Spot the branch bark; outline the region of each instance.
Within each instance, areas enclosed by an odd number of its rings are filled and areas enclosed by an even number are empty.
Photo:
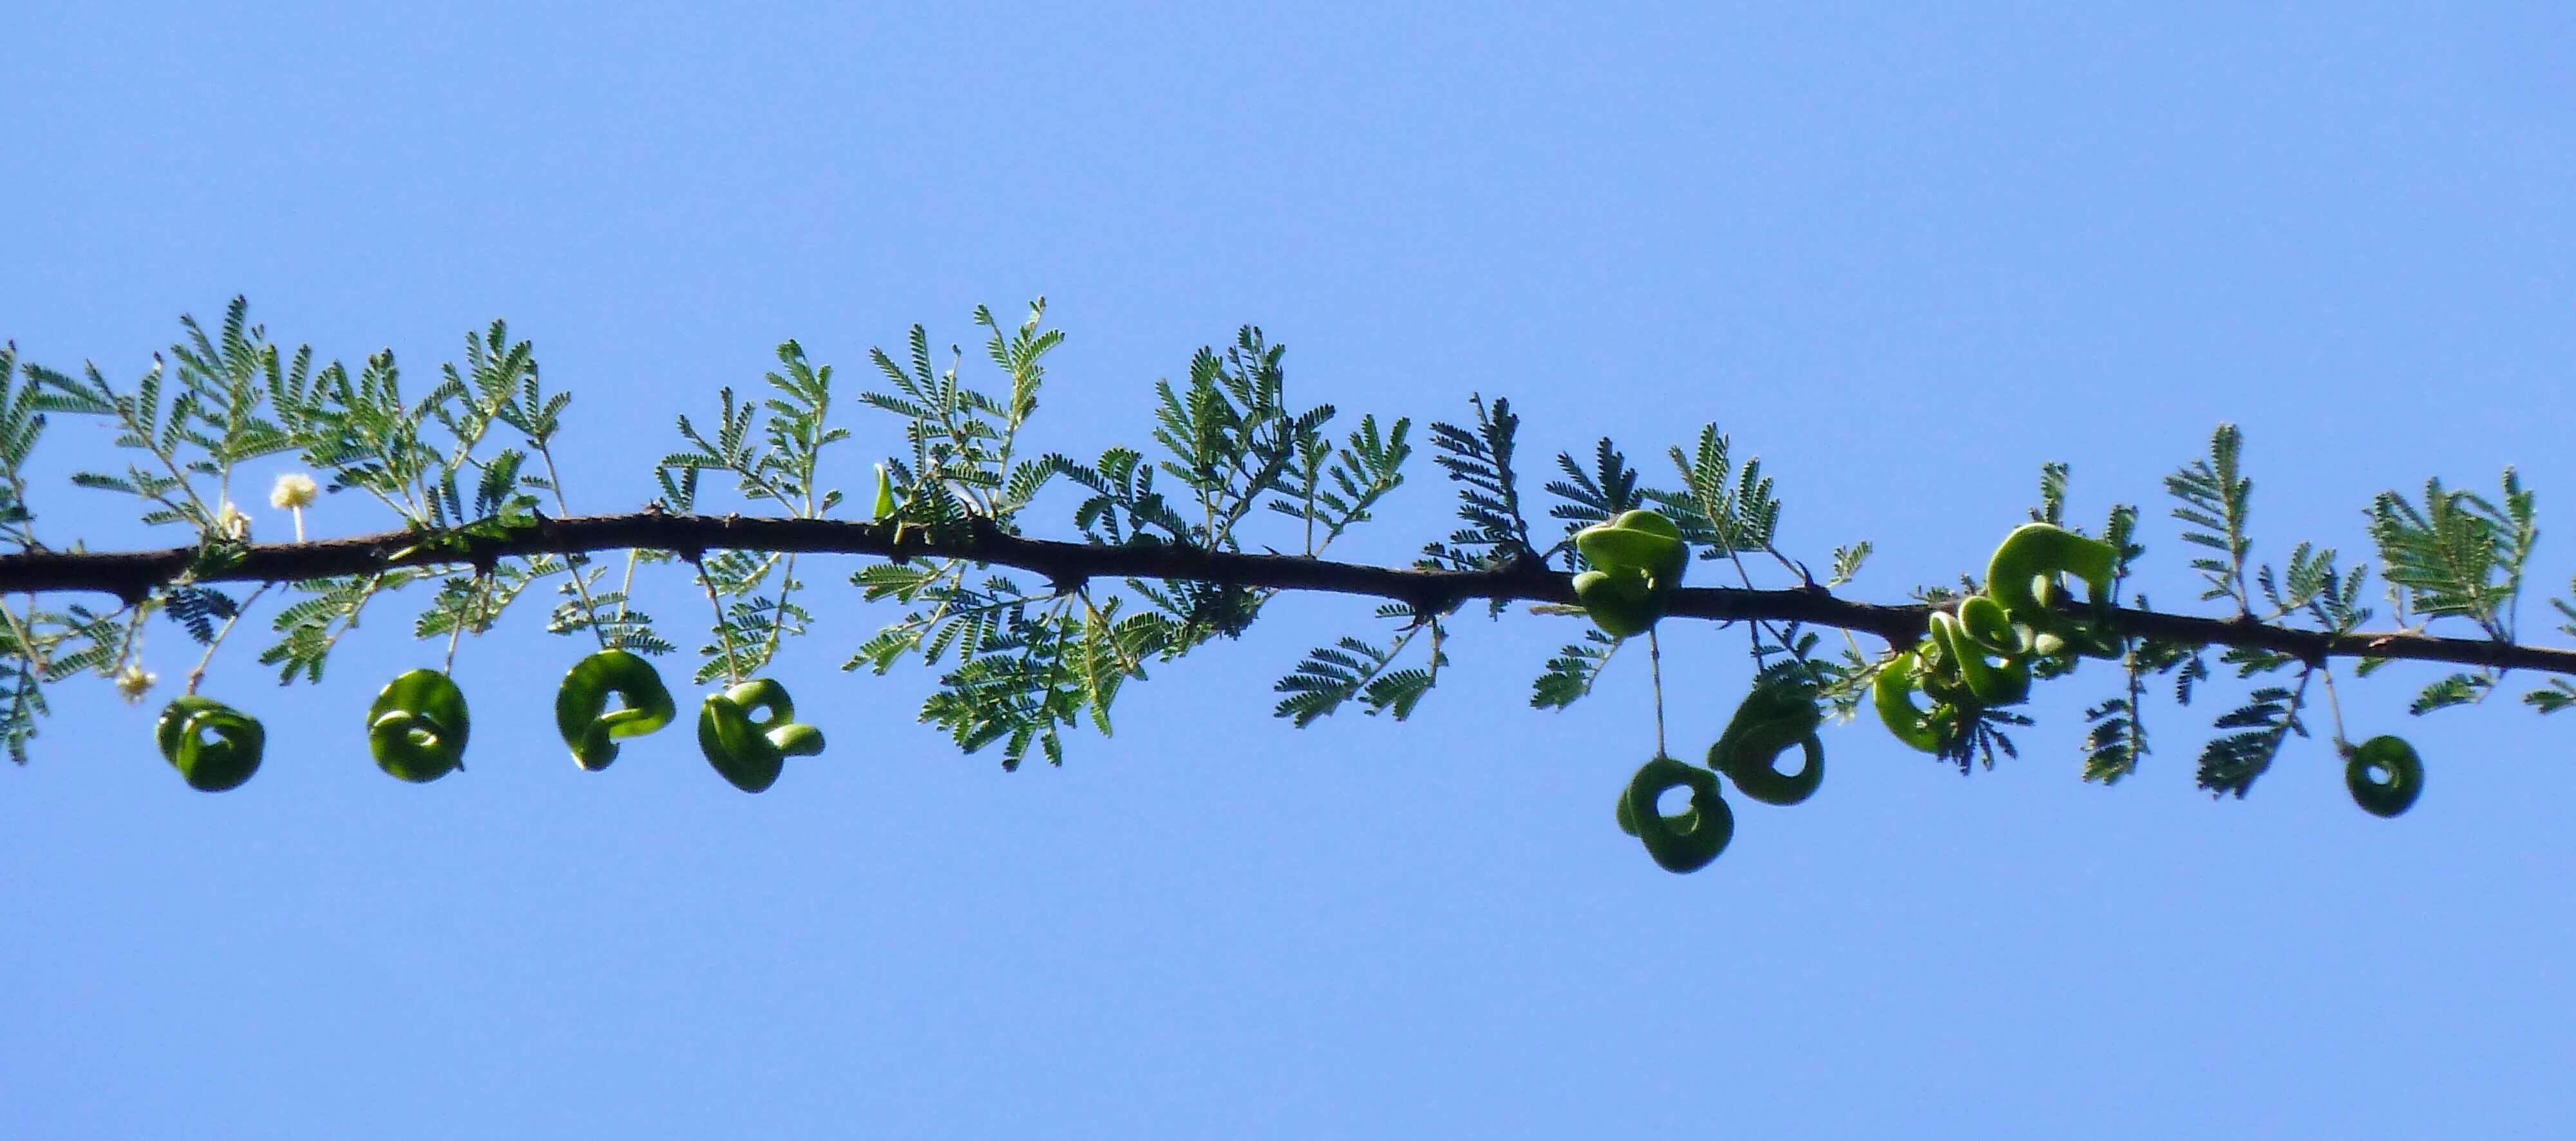
[[[401,566],[473,566],[504,557],[633,549],[668,550],[684,556],[722,549],[845,554],[895,559],[955,558],[1025,569],[1067,590],[1095,577],[1229,582],[1252,588],[1317,591],[1387,598],[1434,610],[1476,599],[1574,604],[1570,578],[1530,558],[1482,572],[1382,567],[1287,555],[1216,552],[1164,544],[1115,546],[1036,539],[1002,533],[984,522],[935,534],[884,523],[734,516],[687,516],[648,512],[549,519],[504,540],[473,540],[466,551],[422,547],[423,536],[407,530],[325,541],[245,546],[218,568],[199,572],[195,581],[270,582],[360,574]],[[2391,631],[2337,636],[2240,619],[2219,619],[2121,608],[2109,612],[2108,622],[2123,633],[2193,644],[2261,648],[2313,662],[2333,657],[2374,657],[2576,674],[2576,650]],[[1676,591],[1667,615],[1720,621],[1775,620],[1854,630],[1907,647],[1922,635],[1931,607],[1919,604],[1883,605],[1841,598],[1821,587],[1775,590],[1700,587]],[[0,593],[104,592],[132,602],[177,579],[201,558],[198,547],[126,552],[35,551],[0,556]]]

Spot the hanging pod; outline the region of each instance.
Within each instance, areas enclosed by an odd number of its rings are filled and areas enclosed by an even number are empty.
[[[1786,806],[1804,802],[1821,786],[1825,758],[1817,732],[1823,717],[1807,687],[1793,684],[1763,684],[1758,681],[1709,752],[1709,766],[1727,776],[1745,795],[1765,803]],[[1795,774],[1784,774],[1775,767],[1779,756],[1794,746],[1803,749],[1804,764]]]
[[[385,686],[369,711],[369,744],[377,765],[389,774],[406,781],[425,784],[459,769],[471,726],[464,695],[447,673],[423,668],[404,673]]]
[[[703,754],[719,774],[742,791],[757,793],[771,786],[782,771],[784,757],[817,755],[824,749],[824,736],[815,726],[794,722],[794,707],[783,685],[765,677],[740,684],[706,697],[698,723],[698,735]],[[755,721],[750,713],[760,709],[767,715]]]
[[[650,734],[669,724],[676,717],[676,703],[651,664],[642,657],[619,648],[593,654],[574,665],[559,689],[556,710],[559,732],[577,762],[585,770],[600,771],[619,755],[619,740]],[[623,698],[624,706],[612,712],[607,709],[612,695]]]
[[[2384,735],[2371,738],[2352,750],[2347,761],[2346,776],[2348,788],[2355,802],[2367,812],[2385,818],[2396,817],[2409,809],[2420,793],[2424,774],[2420,758],[2411,745],[2397,736]]]
[[[159,717],[155,733],[160,752],[192,788],[208,792],[225,791],[242,785],[258,770],[264,749],[264,730],[260,722],[210,698],[186,694],[173,700]]]
[[[1734,824],[1732,813],[1723,798],[1716,773],[1669,757],[1658,756],[1641,767],[1630,781],[1625,798],[1625,814],[1653,860],[1668,872],[1687,873],[1705,866],[1720,854],[1730,841]],[[1678,787],[1690,788],[1690,807],[1677,816],[1662,815],[1657,799],[1666,791]]]

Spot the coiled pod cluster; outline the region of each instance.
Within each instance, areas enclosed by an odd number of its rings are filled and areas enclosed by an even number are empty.
[[[566,675],[556,699],[556,721],[563,741],[582,769],[603,770],[618,756],[620,742],[657,731],[676,718],[674,700],[650,662],[623,649],[608,649],[582,660]],[[366,714],[368,746],[375,763],[388,774],[413,783],[428,783],[460,769],[471,727],[465,696],[448,673],[418,668],[398,676],[383,688]],[[786,689],[773,679],[753,679],[706,697],[697,731],[703,755],[726,781],[747,792],[762,792],[778,779],[786,757],[820,754],[825,743],[819,728],[798,722]],[[235,788],[258,769],[266,737],[260,723],[213,699],[188,694],[172,701],[155,724],[159,751],[191,787],[210,792]]]
[[[1733,835],[1733,815],[1722,794],[1720,774],[1752,799],[1775,805],[1795,805],[1813,796],[1823,777],[1824,754],[1817,733],[1823,719],[1812,684],[1794,667],[1766,669],[1709,752],[1706,769],[1660,754],[1638,770],[1617,800],[1617,820],[1622,831],[1638,838],[1658,865],[1674,873],[1698,870],[1722,852]],[[1690,789],[1690,804],[1683,813],[1666,817],[1659,809],[1659,797],[1677,787]],[[1775,768],[1779,756],[1794,747],[1801,749],[1805,761],[1796,773],[1783,773]]]
[[[1934,611],[1923,639],[1881,667],[1873,688],[1873,703],[1890,732],[1909,747],[1938,754],[1959,750],[1984,710],[2021,704],[2029,696],[2033,658],[2075,651],[2096,656],[2116,656],[2118,643],[2057,612],[2053,603],[2064,595],[2060,576],[2071,575],[2087,584],[2089,603],[2107,606],[2119,554],[2112,545],[2045,523],[2031,523],[2013,530],[1991,559],[1984,592],[1963,598],[1953,613]],[[1933,700],[1928,710],[1914,702],[1916,691]]]

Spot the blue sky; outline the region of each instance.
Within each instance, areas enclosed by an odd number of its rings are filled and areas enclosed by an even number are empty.
[[[1069,454],[1147,440],[1152,383],[1250,322],[1287,344],[1291,395],[1385,418],[1463,419],[1471,393],[1512,398],[1533,460],[1610,435],[1642,461],[1713,421],[1781,481],[1784,545],[1812,561],[1863,537],[1880,552],[1851,590],[1881,600],[1971,570],[2031,501],[2041,461],[2072,461],[2076,517],[2145,504],[2151,597],[2175,607],[2197,592],[2158,488],[2223,419],[2246,429],[2260,559],[2306,539],[2364,554],[2363,505],[2431,476],[2484,489],[2511,463],[2539,494],[2545,538],[2522,625],[2539,639],[2572,568],[2554,531],[2576,482],[2565,441],[2576,326],[2576,17],[2550,4],[2163,6],[2130,18],[2062,5],[1526,8],[948,7],[905,13],[616,6],[43,7],[13,14],[0,92],[0,329],[32,360],[137,376],[186,311],[211,319],[239,292],[278,338],[351,361],[390,345],[419,376],[502,316],[575,399],[564,444],[576,508],[637,507],[679,412],[710,415],[718,385],[752,386],[789,336],[859,386],[867,353],[916,323],[971,348],[970,310],[1044,297],[1067,333],[1035,431]],[[1794,810],[1739,803],[1735,846],[1701,875],[1662,874],[1610,822],[1612,795],[1653,746],[1638,662],[1565,714],[1526,709],[1528,679],[1576,627],[1563,618],[1462,619],[1442,686],[1406,725],[1348,714],[1300,731],[1270,717],[1271,684],[1307,647],[1372,626],[1353,600],[1283,600],[1250,636],[1160,668],[1062,768],[1006,774],[914,720],[931,678],[837,668],[885,619],[841,585],[849,567],[811,569],[821,626],[778,669],[833,742],[759,798],[724,787],[676,732],[585,775],[554,741],[545,700],[582,647],[544,634],[534,608],[459,658],[477,722],[469,773],[423,788],[386,780],[364,757],[360,713],[386,678],[437,659],[398,599],[311,686],[279,690],[236,638],[206,688],[267,719],[269,764],[241,791],[193,794],[152,753],[150,717],[93,680],[64,684],[31,766],[2,774],[1,1120],[22,1137],[661,1136],[1552,1136],[1680,1130],[1753,1136],[2513,1136],[2568,1119],[2567,727],[2500,699],[2414,725],[2403,704],[2431,672],[2394,668],[2341,688],[2354,733],[2407,732],[2428,758],[2425,799],[2395,823],[2356,811],[2325,744],[2297,743],[2248,800],[2210,803],[2190,774],[2213,704],[2150,707],[2160,751],[2116,790],[2080,783],[2077,710],[2113,688],[2098,670],[2044,692],[2020,759],[1964,779],[1863,724],[1830,729],[1825,790]],[[1667,640],[1677,737],[1711,740],[1744,682],[1739,632],[1692,628]],[[1396,504],[1335,552],[1395,563],[1452,527],[1450,491],[1421,457]],[[106,497],[52,483],[35,504],[51,534],[145,542]],[[43,454],[54,473],[98,460],[105,430],[58,419]],[[861,418],[837,479],[858,493],[898,425]],[[392,525],[346,497],[312,514],[323,535]],[[175,628],[154,630],[147,658],[169,680],[194,658]],[[688,584],[664,575],[665,624],[688,630]]]

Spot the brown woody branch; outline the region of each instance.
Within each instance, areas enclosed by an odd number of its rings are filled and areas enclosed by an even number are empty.
[[[426,547],[414,532],[237,548],[237,557],[196,575],[196,581],[271,582],[361,574],[402,566],[485,566],[503,557],[635,549],[668,550],[687,556],[720,549],[849,554],[887,558],[957,558],[1030,570],[1067,591],[1095,577],[1228,582],[1251,588],[1332,592],[1394,599],[1435,611],[1477,599],[1573,604],[1571,578],[1527,557],[1492,570],[1464,571],[1377,567],[1290,555],[1226,553],[1162,544],[1115,546],[1034,539],[1002,533],[987,524],[932,533],[880,523],[782,518],[686,516],[649,512],[545,520],[506,539],[469,540],[466,549]],[[2120,632],[2191,644],[2260,648],[2316,663],[2333,656],[2405,659],[2576,675],[2576,651],[2397,631],[2336,636],[2246,620],[2115,609],[2106,620]],[[1907,646],[1921,636],[1930,608],[1921,604],[1883,605],[1844,599],[1817,585],[1793,589],[1684,588],[1674,595],[1671,616],[1729,621],[1763,619],[1849,629]],[[181,577],[201,556],[197,547],[135,552],[32,551],[0,556],[0,593],[95,591],[134,601]]]

